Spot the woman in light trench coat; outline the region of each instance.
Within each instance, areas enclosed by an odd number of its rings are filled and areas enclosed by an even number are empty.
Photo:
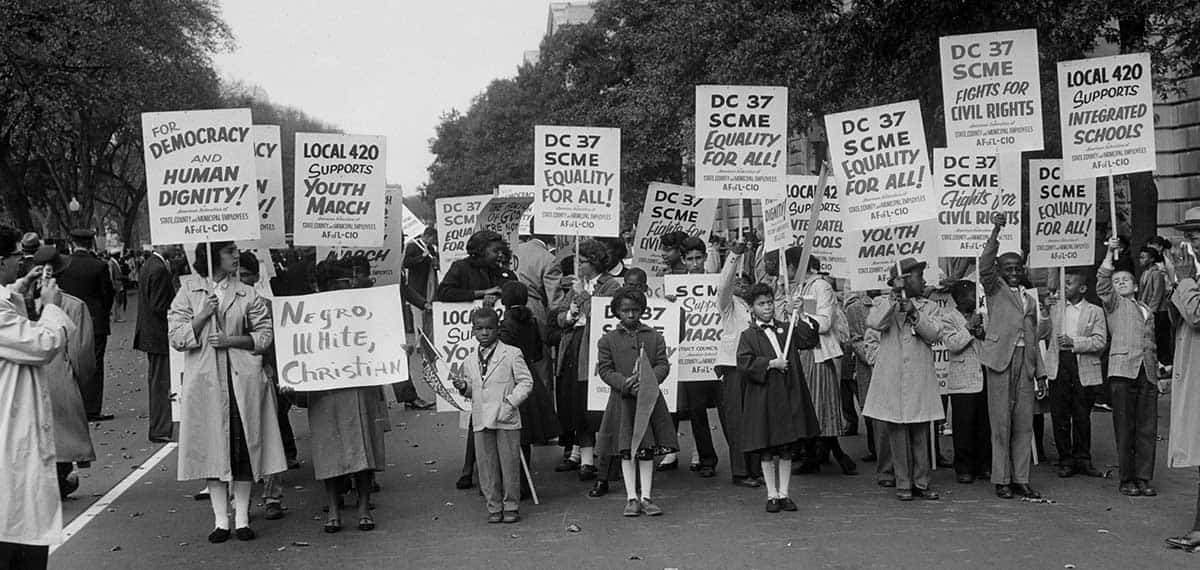
[[[182,413],[179,438],[178,480],[206,479],[216,527],[209,536],[210,542],[224,542],[230,535],[228,516],[228,492],[231,485],[234,498],[236,538],[250,541],[255,535],[249,527],[249,506],[252,484],[255,479],[287,470],[277,420],[273,387],[263,372],[260,354],[271,345],[273,337],[268,308],[253,289],[239,282],[237,274],[238,250],[232,242],[213,242],[210,248],[218,254],[209,280],[208,244],[197,245],[194,268],[199,275],[184,279],[168,314],[169,337],[172,347],[185,353],[185,373],[182,382]]]

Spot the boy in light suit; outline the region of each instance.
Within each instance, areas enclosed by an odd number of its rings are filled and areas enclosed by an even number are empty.
[[[1103,311],[1083,298],[1087,288],[1084,276],[1077,271],[1068,270],[1062,287],[1066,302],[1065,307],[1051,307],[1050,312],[1051,330],[1046,357],[1054,439],[1059,455],[1058,477],[1070,477],[1077,473],[1095,477],[1103,476],[1092,464],[1090,415],[1093,402],[1087,387],[1102,385],[1101,354],[1107,345],[1108,331]]]
[[[471,398],[476,455],[480,486],[486,500],[489,523],[517,523],[520,519],[518,510],[521,465],[520,450],[521,418],[518,408],[532,390],[533,379],[520,350],[499,341],[499,318],[495,311],[484,308],[472,313],[473,333],[478,343],[464,359],[461,377],[454,378],[453,385],[466,397]]]

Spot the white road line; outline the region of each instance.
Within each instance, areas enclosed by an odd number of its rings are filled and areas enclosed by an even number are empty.
[[[50,546],[49,553],[52,554],[72,537],[83,529],[86,525],[103,512],[124,493],[173,451],[179,444],[172,442],[166,444],[86,510],[69,523],[63,530],[63,543]]]

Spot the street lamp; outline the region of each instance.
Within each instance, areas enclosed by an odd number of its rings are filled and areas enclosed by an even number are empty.
[[[75,197],[73,197],[68,205],[69,211],[73,214],[77,214],[81,210],[81,206]]]

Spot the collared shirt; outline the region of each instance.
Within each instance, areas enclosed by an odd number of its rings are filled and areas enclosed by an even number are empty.
[[[1064,308],[1062,327],[1060,333],[1074,337],[1078,330],[1078,325],[1082,310],[1083,300],[1082,298],[1075,303],[1067,303]]]
[[[1024,319],[1024,314],[1028,312],[1028,306],[1029,300],[1026,294],[1026,290],[1022,285],[1017,287],[1010,287],[1010,290],[1014,292],[1021,300],[1022,313]],[[1016,346],[1019,347],[1024,347],[1025,345],[1024,335],[1018,335]]]
[[[489,364],[490,364],[490,360],[495,351],[497,345],[494,341],[491,345],[486,347],[482,346],[479,347],[478,352],[480,368],[480,373],[482,377],[486,377]]]
[[[776,357],[781,358],[783,357],[783,350],[779,343],[778,332],[773,322],[769,323],[758,322],[756,320],[755,325],[761,328],[765,334],[775,353]]]

